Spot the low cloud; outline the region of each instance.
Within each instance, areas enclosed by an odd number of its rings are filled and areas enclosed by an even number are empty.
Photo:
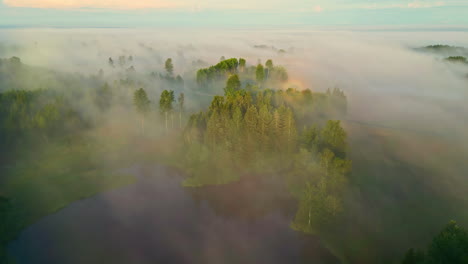
[[[424,8],[437,7],[444,6],[445,4],[445,3],[440,1],[438,2],[426,2],[417,1],[409,3],[407,5],[408,8]]]
[[[428,8],[445,6],[447,4],[444,2],[440,1],[436,2],[420,1],[414,1],[406,4],[402,3],[386,4],[378,4],[376,3],[368,5],[363,6],[362,8],[367,9],[380,9],[401,8]]]
[[[122,9],[132,9],[155,8],[173,8],[181,6],[177,2],[164,0],[134,0],[130,1],[126,0],[108,0],[104,1],[100,0],[4,0],[4,4],[14,7],[44,8],[62,8],[66,9],[71,8],[99,8]]]
[[[318,5],[314,7],[314,11],[319,13],[320,12],[324,11],[323,10],[323,8],[319,5]]]

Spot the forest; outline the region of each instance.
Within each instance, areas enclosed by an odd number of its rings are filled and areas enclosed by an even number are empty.
[[[305,240],[317,237],[340,263],[468,263],[468,236],[461,211],[464,182],[450,177],[439,179],[429,170],[433,160],[417,147],[422,145],[433,153],[439,151],[445,155],[440,160],[453,159],[453,171],[463,170],[463,150],[443,145],[432,133],[421,133],[421,128],[405,128],[392,120],[375,125],[371,119],[375,108],[366,108],[347,87],[347,82],[330,85],[301,85],[297,80],[304,69],[321,70],[315,65],[305,65],[289,58],[295,51],[292,47],[286,51],[271,45],[255,44],[250,46],[263,60],[227,52],[219,60],[187,55],[193,47],[184,45],[176,56],[163,56],[147,43],[138,43],[138,50],[147,56],[124,49],[112,54],[105,53],[88,74],[29,64],[20,55],[0,58],[0,263],[15,263],[18,256],[11,247],[22,235],[25,229],[76,204],[108,192],[128,188],[144,178],[157,176],[136,176],[138,168],[158,164],[180,176],[173,176],[180,188],[190,195],[199,207],[212,207],[213,214],[232,221],[244,221],[242,213],[233,208],[245,207],[252,222],[278,213],[287,219],[286,230]],[[465,65],[464,48],[441,45],[409,49],[404,52],[441,53],[446,59],[437,62],[455,62]],[[433,199],[435,208],[448,208],[444,216],[436,215],[420,203]],[[0,54],[21,53],[22,47],[0,43]],[[458,183],[459,188],[448,194],[433,186],[454,186]],[[379,101],[372,92],[365,91],[364,95],[384,106],[386,99]],[[419,213],[433,219],[417,227]],[[441,109],[458,110],[452,105],[443,102]],[[401,224],[399,231],[382,230],[395,227],[393,221]],[[416,102],[441,103],[428,97]],[[242,198],[229,188],[241,188]],[[427,181],[421,183],[419,176],[426,173]],[[403,211],[413,207],[422,208],[413,212]],[[415,95],[407,95],[397,98],[402,101]],[[149,60],[157,66],[143,66]],[[356,111],[366,118],[356,119]],[[82,47],[93,46],[82,41]]]
[[[208,108],[189,115],[184,106],[184,93],[177,94],[172,90],[163,90],[155,104],[151,102],[145,89],[139,87],[128,98],[124,98],[126,92],[101,81],[97,78],[85,82],[95,83],[96,87],[85,92],[79,91],[65,92],[56,88],[20,89],[29,84],[23,84],[13,76],[35,74],[34,70],[23,64],[19,58],[2,59],[2,73],[9,74],[11,80],[6,80],[2,87],[7,87],[16,82],[16,89],[7,90],[0,95],[0,113],[2,162],[13,161],[24,154],[21,150],[32,148],[40,150],[55,143],[73,151],[77,144],[95,145],[84,135],[99,127],[97,121],[103,118],[115,100],[125,100],[137,119],[137,135],[156,139],[146,127],[154,128],[154,122],[158,122],[159,132],[184,144],[167,145],[174,150],[164,154],[164,160],[177,161],[174,165],[184,170],[187,176],[182,185],[191,188],[212,185],[226,184],[247,177],[278,174],[278,181],[286,185],[300,206],[292,224],[295,230],[313,233],[315,228],[332,220],[342,207],[341,196],[346,184],[346,178],[351,168],[351,162],[346,159],[346,133],[338,120],[330,120],[346,114],[346,96],[339,88],[329,89],[324,93],[314,92],[308,89],[300,91],[289,87],[286,91],[267,88],[269,84],[274,85],[287,79],[286,69],[279,66],[272,66],[273,62],[268,60],[265,67],[260,65],[248,67],[244,59],[227,59],[207,69],[197,70],[197,81],[201,88],[211,85],[203,82],[225,81],[225,85],[220,89],[224,96],[214,96]],[[6,197],[2,197],[2,217],[3,243],[8,242],[18,229],[12,226],[18,219],[16,214],[24,208],[18,208]],[[170,58],[165,63],[166,73],[156,75],[177,86],[183,82],[181,77],[173,78],[173,66]],[[99,116],[83,116],[79,108],[94,107]],[[76,98],[82,98],[77,105]],[[109,63],[109,67],[115,67],[113,63]]]

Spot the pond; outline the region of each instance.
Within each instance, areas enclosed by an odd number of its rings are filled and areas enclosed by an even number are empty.
[[[8,250],[17,260],[18,264],[51,263],[140,263],[281,263],[340,263],[322,244],[316,237],[306,236],[291,229],[289,226],[295,210],[284,210],[287,198],[268,195],[269,191],[258,188],[258,181],[251,183],[237,183],[223,186],[195,189],[183,188],[180,183],[183,178],[176,172],[163,166],[140,166],[129,169],[138,179],[137,183],[123,188],[103,193],[88,199],[75,202],[56,213],[43,218],[23,231],[18,238],[9,244]],[[247,199],[257,199],[249,203]]]

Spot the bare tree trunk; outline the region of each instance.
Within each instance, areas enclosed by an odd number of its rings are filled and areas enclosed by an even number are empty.
[[[167,110],[165,113],[165,123],[166,133],[168,130],[168,123]]]
[[[174,127],[174,123],[173,112],[171,112],[171,126],[172,130]]]
[[[179,114],[179,122],[180,120],[179,124],[180,122],[179,127],[181,130],[182,126],[182,119],[181,121],[182,115],[182,111],[180,111]]]

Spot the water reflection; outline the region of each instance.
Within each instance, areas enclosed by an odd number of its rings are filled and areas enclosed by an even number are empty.
[[[48,216],[25,230],[9,247],[10,253],[16,257],[19,264],[50,263],[168,263],[338,263],[337,259],[324,248],[320,244],[316,238],[302,235],[290,229],[291,209],[287,206],[290,202],[288,194],[272,181],[264,182],[258,179],[248,182],[244,181],[226,186],[202,188],[198,190],[185,189],[180,186],[181,177],[176,173],[164,167],[140,167],[131,169],[139,179],[138,183],[124,188],[101,194],[92,198],[76,202],[55,214]]]

